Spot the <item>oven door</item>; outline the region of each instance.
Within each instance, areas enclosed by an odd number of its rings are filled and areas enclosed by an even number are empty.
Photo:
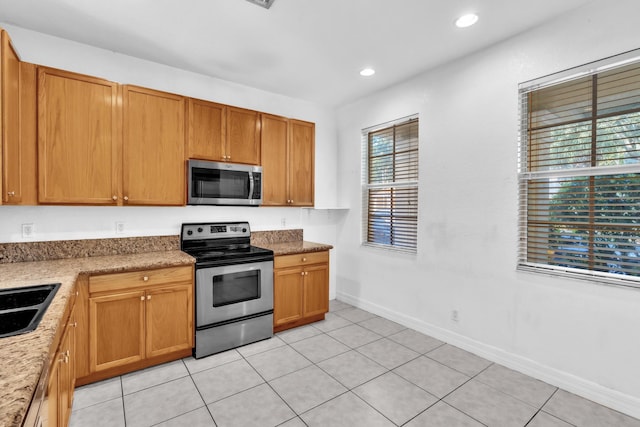
[[[196,328],[273,310],[273,261],[264,261],[262,262],[198,268],[196,272]]]

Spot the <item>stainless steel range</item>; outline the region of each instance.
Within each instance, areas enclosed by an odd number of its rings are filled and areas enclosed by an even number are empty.
[[[250,228],[248,222],[229,222],[227,223],[194,223],[182,224],[181,237],[181,249],[196,258],[195,271],[195,303],[196,331],[194,357],[199,358],[267,338],[273,336],[273,251],[250,245]]]

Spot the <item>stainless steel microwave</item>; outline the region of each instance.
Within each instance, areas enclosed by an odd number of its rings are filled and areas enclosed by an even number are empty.
[[[199,160],[188,160],[188,191],[187,204],[192,205],[226,205],[249,206],[258,206],[262,204],[262,166],[257,166]]]

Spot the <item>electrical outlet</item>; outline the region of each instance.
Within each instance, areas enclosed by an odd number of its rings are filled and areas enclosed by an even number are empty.
[[[455,322],[459,322],[459,314],[458,310],[455,310],[455,309],[451,311],[451,320]]]
[[[22,237],[25,238],[32,238],[34,233],[34,224],[32,223],[28,223],[26,224],[22,224]]]
[[[283,217],[281,219],[281,225],[283,228],[286,227],[286,219],[287,218]]]
[[[123,222],[117,222],[115,223],[116,233],[119,234],[124,233],[125,229],[125,223]]]

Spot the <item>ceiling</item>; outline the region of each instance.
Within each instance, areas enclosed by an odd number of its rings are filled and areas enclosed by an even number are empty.
[[[586,4],[591,0],[278,0],[268,10],[244,0],[0,0],[0,21],[9,24],[265,90],[330,106],[339,106],[418,74],[423,71],[486,47]],[[474,27],[459,29],[452,24],[457,17],[470,11],[476,12],[481,19]],[[362,78],[358,72],[367,65],[377,69],[374,77]]]

